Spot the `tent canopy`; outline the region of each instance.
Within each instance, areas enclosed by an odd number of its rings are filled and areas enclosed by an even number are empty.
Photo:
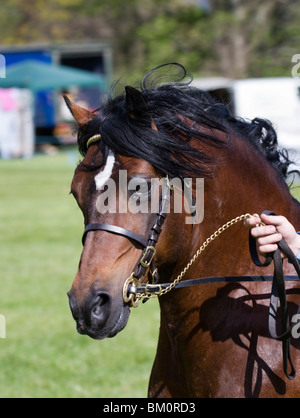
[[[87,71],[77,69],[70,67],[53,64],[48,64],[38,61],[28,60],[9,66],[6,71],[6,78],[0,78],[0,88],[16,87],[23,88],[27,88],[35,92],[48,89],[64,89],[72,86],[85,87],[98,87],[104,92],[106,88],[106,81],[104,76],[91,73]]]

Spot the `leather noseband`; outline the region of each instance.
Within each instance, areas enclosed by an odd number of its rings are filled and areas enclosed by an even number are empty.
[[[104,231],[119,235],[121,235],[127,238],[136,242],[143,247],[147,247],[147,239],[133,232],[122,227],[117,226],[109,224],[101,223],[92,223],[88,225],[87,225],[84,231],[82,238],[82,244],[84,245],[87,233],[91,231],[101,230]]]

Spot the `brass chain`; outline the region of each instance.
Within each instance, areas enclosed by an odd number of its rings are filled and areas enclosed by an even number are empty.
[[[173,282],[169,286],[162,290],[158,293],[152,294],[148,294],[147,297],[150,298],[161,296],[171,291],[183,278],[187,272],[201,254],[208,246],[212,242],[224,232],[231,227],[236,224],[252,217],[256,217],[260,216],[256,214],[250,215],[252,214],[247,213],[234,218],[226,223],[216,230],[213,234],[208,237],[194,255],[181,272]],[[135,301],[136,307],[140,301],[145,295],[138,293],[135,296]]]

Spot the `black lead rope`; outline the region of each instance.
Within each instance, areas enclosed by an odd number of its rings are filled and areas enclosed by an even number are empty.
[[[300,278],[300,267],[296,256],[284,240],[277,243],[278,249],[274,252],[268,254],[264,263],[261,263],[257,255],[256,242],[255,238],[253,238],[250,231],[249,236],[249,247],[251,256],[254,264],[260,267],[267,266],[273,261],[274,265],[274,270],[268,317],[268,322],[269,332],[272,338],[277,340],[282,341],[283,363],[284,372],[290,380],[294,379],[296,375],[296,371],[291,358],[290,347],[290,340],[293,327],[289,325],[289,315],[286,297],[285,282],[281,252],[284,253],[288,260],[294,267],[297,273],[299,280]],[[281,315],[281,334],[278,336],[277,329],[278,305],[280,301]],[[270,211],[263,212],[268,215],[275,215],[275,213]],[[297,314],[300,314],[300,305],[298,308]],[[288,371],[288,365],[290,365],[291,372]]]

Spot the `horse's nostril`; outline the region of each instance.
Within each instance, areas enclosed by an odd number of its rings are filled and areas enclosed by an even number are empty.
[[[98,292],[94,301],[93,307],[91,311],[91,315],[92,323],[98,328],[103,326],[106,322],[108,318],[110,311],[110,297],[108,293],[106,292]]]
[[[93,308],[92,313],[96,318],[96,316],[100,316],[101,312],[101,306],[99,305],[97,305]]]

